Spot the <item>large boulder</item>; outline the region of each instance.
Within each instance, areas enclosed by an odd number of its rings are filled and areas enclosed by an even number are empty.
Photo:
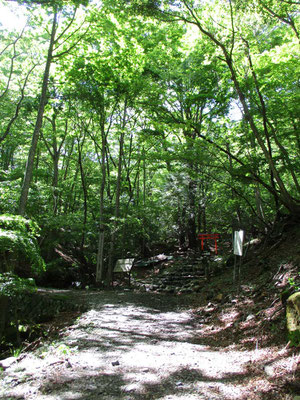
[[[287,326],[289,337],[290,342],[291,340],[292,345],[300,345],[300,292],[296,292],[288,298],[287,303],[286,312],[287,322]]]

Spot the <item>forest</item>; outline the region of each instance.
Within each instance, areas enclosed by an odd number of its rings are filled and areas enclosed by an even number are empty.
[[[198,233],[218,233],[221,258],[217,270],[232,264],[231,246],[234,232],[243,230],[248,243],[251,269],[267,273],[262,264],[273,263],[276,295],[283,304],[292,293],[299,291],[299,250],[300,192],[299,173],[300,169],[299,2],[292,0],[15,0],[0,0],[0,337],[0,348],[13,349],[20,342],[25,323],[34,319],[45,322],[50,314],[73,309],[73,301],[61,296],[52,303],[46,295],[37,295],[37,287],[64,289],[110,289],[114,284],[114,267],[118,259],[152,260],[159,255],[167,262],[176,254],[181,254],[177,267],[183,269],[199,252]],[[266,255],[286,253],[281,247],[283,234],[293,248],[283,261],[275,258],[266,262]],[[222,280],[206,296],[220,302],[230,299],[220,292]],[[267,296],[258,280],[252,293]],[[254,242],[262,244],[259,257],[251,247]],[[12,335],[6,332],[9,308]],[[300,337],[290,337],[290,343],[299,345]],[[141,396],[133,399],[164,398]],[[28,316],[25,322],[20,317],[24,312]],[[194,286],[185,291],[201,291]],[[32,326],[28,335],[35,339]]]
[[[1,199],[1,267],[4,272],[16,268],[22,277],[45,269],[51,274],[59,274],[62,255],[74,257],[73,267],[86,272],[86,281],[110,282],[115,261],[126,256],[145,257],[162,247],[197,247],[197,232],[219,232],[225,235],[242,228],[252,237],[260,233],[268,234],[280,219],[288,217],[297,221],[300,214],[299,181],[299,10],[297,2],[283,0],[173,1],[135,0],[131,1],[69,2],[28,0],[23,2],[1,2],[2,7],[13,7],[16,14],[21,13],[25,23],[20,29],[1,29],[0,133]]]

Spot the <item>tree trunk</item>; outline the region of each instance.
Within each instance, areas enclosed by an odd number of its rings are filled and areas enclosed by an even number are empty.
[[[113,277],[113,266],[114,259],[113,255],[118,227],[119,222],[118,221],[120,214],[120,198],[121,182],[122,162],[123,148],[125,131],[123,130],[121,131],[120,140],[119,154],[118,165],[117,180],[116,185],[116,189],[115,212],[115,217],[112,228],[111,239],[109,258],[109,264],[108,271],[107,282],[111,282]]]
[[[234,44],[234,28],[231,40],[230,47],[227,48],[225,44],[221,42],[213,32],[206,29],[189,2],[185,0],[183,2],[190,15],[193,20],[182,18],[188,23],[196,24],[200,31],[214,43],[222,52],[224,56],[224,60],[229,68],[231,74],[231,78],[236,92],[241,103],[246,121],[248,122],[252,132],[260,147],[268,164],[275,181],[279,188],[279,195],[278,197],[283,205],[288,209],[290,213],[298,217],[300,214],[300,206],[299,201],[294,199],[290,194],[280,176],[279,172],[276,167],[274,160],[270,154],[262,136],[257,126],[249,108],[246,97],[239,82],[237,74],[232,57],[232,53]],[[277,191],[272,187],[267,188],[273,196],[276,196]],[[231,12],[232,27],[233,25],[233,13]]]
[[[79,143],[79,138],[78,141],[78,160],[80,171],[81,180],[83,193],[84,201],[84,208],[83,225],[81,243],[80,247],[82,252],[83,251],[86,229],[87,218],[88,208],[88,204],[87,199],[88,201],[88,195],[86,182],[84,169],[83,166],[82,153],[82,149],[84,142],[85,137],[84,136],[81,146]]]
[[[235,88],[241,102],[246,120],[247,120],[256,139],[265,157],[268,164],[273,177],[279,187],[280,199],[283,205],[293,214],[300,215],[300,205],[296,203],[292,197],[288,192],[275,166],[274,161],[267,148],[261,136],[252,116],[248,106],[243,92],[242,91],[235,72],[232,62],[231,57],[230,59],[226,50],[225,50],[224,54],[226,58],[226,62],[230,70]]]
[[[100,206],[99,213],[100,211],[99,224],[99,236],[97,257],[96,274],[96,282],[99,283],[103,280],[104,276],[104,240],[105,236],[104,227],[104,198],[106,179],[106,153],[107,139],[105,129],[105,122],[104,107],[102,107],[100,111],[100,118],[101,140],[101,162],[102,178],[100,190]]]
[[[181,204],[179,199],[178,204],[178,219],[179,237],[179,245],[181,249],[185,247],[186,238],[185,219],[186,216],[185,209]]]
[[[50,41],[44,74],[43,77],[41,96],[36,122],[32,138],[31,146],[29,152],[25,170],[25,173],[22,186],[20,199],[19,203],[18,214],[23,215],[25,214],[28,195],[33,173],[34,160],[38,141],[43,119],[45,104],[46,106],[47,94],[48,82],[53,53],[57,21],[57,10],[55,9],[54,11],[52,27],[50,38]]]
[[[188,210],[188,233],[187,231],[188,238],[188,242],[189,248],[193,248],[192,249],[196,248],[197,244],[196,235],[196,210],[195,203],[196,191],[197,185],[195,181],[191,179],[189,182],[188,191],[188,203],[189,201]]]
[[[124,106],[122,119],[121,124],[121,130],[119,140],[119,149],[118,166],[116,188],[115,213],[115,218],[112,229],[110,250],[109,259],[108,275],[107,280],[108,282],[112,282],[113,277],[114,259],[113,255],[118,227],[119,222],[118,221],[120,214],[120,200],[121,186],[122,170],[123,152],[125,133],[126,120],[127,104],[127,97],[124,101]]]

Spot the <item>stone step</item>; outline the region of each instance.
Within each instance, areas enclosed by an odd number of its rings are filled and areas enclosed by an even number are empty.
[[[201,291],[201,290],[205,284],[205,268],[202,259],[199,257],[182,257],[178,259],[174,258],[172,264],[158,274],[142,280],[137,284],[147,290],[170,293],[189,293]]]

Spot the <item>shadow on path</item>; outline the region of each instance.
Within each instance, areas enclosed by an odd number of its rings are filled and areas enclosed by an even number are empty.
[[[202,399],[207,400],[222,399],[227,400],[240,399],[274,399],[274,386],[264,373],[263,366],[267,361],[274,362],[281,357],[268,357],[267,350],[241,350],[236,348],[222,346],[222,341],[216,342],[214,346],[207,346],[202,339],[203,326],[195,324],[188,299],[172,296],[127,292],[77,293],[88,301],[89,309],[71,326],[67,327],[59,341],[28,355],[13,367],[4,372],[2,378],[3,387],[0,399],[57,400],[86,399],[161,400]],[[249,368],[256,362],[258,368]]]

